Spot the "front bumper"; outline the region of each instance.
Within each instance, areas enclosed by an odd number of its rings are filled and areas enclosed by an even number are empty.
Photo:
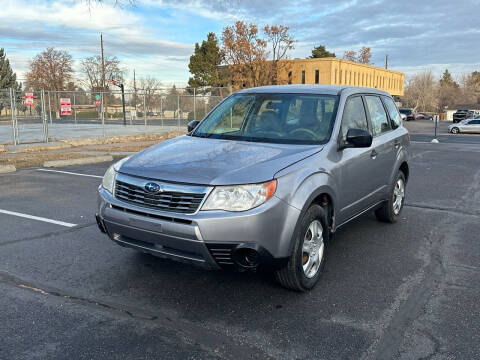
[[[99,191],[97,221],[111,239],[119,245],[130,247],[157,256],[190,263],[208,268],[218,268],[236,265],[236,250],[240,248],[254,249],[259,255],[259,263],[275,266],[283,264],[291,252],[291,240],[300,211],[274,196],[259,207],[243,212],[209,211],[199,211],[194,214],[184,214],[148,209],[120,201],[100,186]]]

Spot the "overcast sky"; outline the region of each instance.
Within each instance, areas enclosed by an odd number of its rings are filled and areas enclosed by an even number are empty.
[[[223,27],[232,24],[236,19],[254,22],[260,25],[271,24],[287,24],[297,42],[295,50],[289,53],[291,58],[308,56],[313,46],[323,44],[340,58],[346,50],[368,46],[372,48],[373,62],[380,67],[384,65],[385,54],[389,55],[390,69],[407,72],[407,76],[424,69],[432,69],[437,75],[447,68],[457,77],[466,72],[480,69],[480,0],[363,0],[357,1],[321,0],[190,0],[175,1],[163,0],[137,0],[135,7],[127,5],[112,7],[113,0],[104,0],[104,5],[94,5],[90,10],[83,1],[2,0],[0,14],[0,47],[4,47],[14,69],[22,80],[31,58],[48,46],[68,50],[75,60],[77,70],[80,59],[99,53],[99,33],[104,33],[105,54],[119,57],[130,79],[135,68],[138,77],[155,76],[166,84],[184,85],[189,77],[187,64],[195,42],[201,42],[211,30],[219,36]]]

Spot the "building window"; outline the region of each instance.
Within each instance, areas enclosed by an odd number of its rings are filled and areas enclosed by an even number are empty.
[[[317,70],[319,69],[315,70],[315,84],[319,84],[319,70]]]
[[[342,84],[343,78],[342,79],[343,72],[344,71],[340,70],[339,81],[340,84]]]
[[[301,79],[301,83],[304,84],[305,84],[305,70],[302,70]]]
[[[292,84],[292,71],[289,71],[288,74],[288,84]]]

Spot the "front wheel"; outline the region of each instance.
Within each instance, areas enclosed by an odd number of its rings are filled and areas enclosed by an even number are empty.
[[[458,134],[460,132],[459,129],[460,128],[454,127],[451,129],[451,133],[456,134]]]
[[[402,209],[403,209],[406,189],[406,181],[405,176],[402,171],[399,171],[395,180],[389,199],[380,208],[375,211],[376,216],[379,221],[393,223],[397,221]]]
[[[306,291],[312,289],[318,281],[325,264],[326,255],[329,237],[329,232],[327,224],[327,219],[325,210],[320,205],[312,205],[306,212],[301,220],[300,230],[296,236],[293,251],[286,266],[275,273],[276,278],[283,287],[298,291]]]

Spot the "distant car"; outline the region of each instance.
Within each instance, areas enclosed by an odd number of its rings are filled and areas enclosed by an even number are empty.
[[[433,120],[433,116],[430,115],[426,113],[418,113],[417,115],[417,119],[432,120]]]
[[[469,118],[475,115],[474,111],[473,110],[459,109],[453,115],[453,123],[458,123],[462,120]]]
[[[480,115],[478,115],[470,119],[465,119],[455,124],[451,124],[449,127],[449,132],[454,133],[452,134],[457,134],[461,132],[464,133],[480,133]]]
[[[400,115],[402,119],[402,121],[406,121],[407,117],[405,114],[401,113],[400,114]]]
[[[410,109],[402,108],[398,110],[400,111],[400,113],[405,115],[406,116],[406,120],[408,121],[412,120],[416,120],[417,119],[417,115],[413,109]]]

